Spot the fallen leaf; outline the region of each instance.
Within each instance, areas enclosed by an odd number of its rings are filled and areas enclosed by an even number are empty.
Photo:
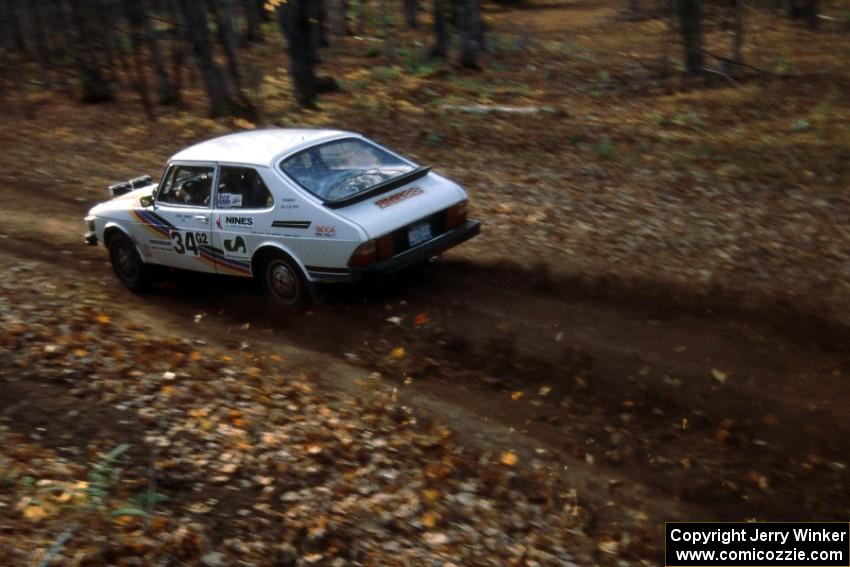
[[[511,393],[511,397],[514,401],[518,400],[524,396],[524,392],[520,391],[514,391]]]
[[[548,386],[541,386],[538,391],[539,396],[547,396],[550,392],[552,387]]]
[[[518,456],[514,453],[510,451],[506,451],[501,453],[499,462],[504,465],[511,466],[515,465],[518,461]]]
[[[104,314],[99,314],[96,318],[96,320],[99,324],[104,325],[108,325],[111,321],[110,317],[108,315]]]
[[[720,383],[723,384],[727,381],[728,376],[727,373],[721,371],[715,368],[711,369],[711,376]]]
[[[406,353],[405,349],[402,347],[396,347],[391,351],[390,356],[395,359],[399,360],[405,357]]]
[[[415,325],[421,326],[426,324],[430,322],[429,316],[427,312],[423,312],[415,316],[414,321]]]
[[[47,517],[47,513],[42,506],[32,505],[26,507],[23,512],[24,517],[28,520],[35,522],[39,522]]]
[[[421,521],[424,526],[428,528],[432,528],[435,527],[439,517],[436,513],[429,511],[424,514]]]

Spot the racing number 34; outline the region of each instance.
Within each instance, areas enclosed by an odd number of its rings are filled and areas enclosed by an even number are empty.
[[[197,256],[198,254],[198,245],[208,244],[208,238],[206,233],[198,232],[186,232],[185,235],[179,231],[171,231],[170,235],[173,245],[174,251],[179,254],[184,254],[188,251]]]

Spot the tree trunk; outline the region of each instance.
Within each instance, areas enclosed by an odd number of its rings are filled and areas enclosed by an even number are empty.
[[[310,9],[309,0],[288,0],[287,3],[278,7],[278,16],[281,29],[287,41],[287,49],[290,62],[290,72],[292,77],[294,96],[298,104],[307,108],[314,108],[317,91],[317,82],[315,74],[315,57],[313,41],[311,37]]]
[[[258,7],[255,0],[241,0],[242,7],[245,17],[245,27],[242,33],[242,40],[246,43],[261,43],[263,39],[260,28],[260,15],[257,9],[263,9]]]
[[[348,21],[349,1],[347,0],[337,0],[334,12],[336,14],[335,21],[335,28],[337,35],[351,35],[352,31]]]
[[[201,74],[210,104],[210,115],[216,117],[233,113],[236,109],[229,84],[218,65],[214,61],[206,11],[201,0],[177,0],[186,33],[192,45],[192,50]]]
[[[72,23],[72,32],[74,36],[72,55],[80,78],[81,100],[87,103],[113,102],[115,98],[115,84],[105,77],[101,68],[100,54],[104,52],[104,37],[99,31],[95,21],[97,17],[93,12],[93,8],[90,3],[85,0],[69,0],[70,4],[69,16]]]
[[[447,59],[448,55],[448,28],[446,18],[446,0],[433,0],[433,14],[435,42],[430,51],[431,56],[443,59]]]
[[[139,24],[142,30],[142,39],[148,46],[150,51],[154,69],[156,85],[157,100],[158,104],[167,105],[177,104],[180,100],[180,94],[175,85],[169,77],[165,68],[164,59],[158,35],[152,28],[150,21],[149,8],[147,0],[134,0],[140,5],[141,18]]]
[[[392,64],[395,59],[395,54],[393,37],[389,29],[389,10],[386,0],[379,0],[379,11],[381,15],[381,22],[383,39],[385,56],[388,62]]]
[[[464,67],[472,69],[480,69],[478,62],[478,54],[481,47],[479,43],[481,34],[479,28],[481,23],[480,16],[480,4],[479,0],[461,0],[458,4],[459,11],[458,16],[460,41],[461,45],[460,62]]]
[[[813,30],[817,29],[819,25],[819,0],[809,0],[808,4],[807,23],[808,27]]]
[[[734,62],[739,64],[743,62],[742,55],[743,27],[743,0],[730,0],[731,8],[733,12],[732,17],[732,58]]]
[[[102,39],[101,46],[105,57],[107,69],[109,73],[110,81],[118,86],[120,82],[117,71],[117,62],[121,63],[123,71],[127,74],[129,70],[126,60],[119,51],[120,48],[116,44],[114,32],[115,26],[115,20],[113,12],[110,5],[104,0],[97,0],[95,9],[97,18],[97,22]]]
[[[366,10],[367,0],[357,0],[358,4],[357,33],[359,35],[363,35],[365,32],[366,14]]]
[[[678,10],[684,50],[685,62],[685,67],[688,74],[700,74],[704,66],[702,43],[701,0],[678,0]]]
[[[139,96],[148,120],[155,121],[155,116],[149,95],[143,60],[143,54],[145,50],[145,37],[144,30],[147,17],[144,3],[138,0],[123,0],[123,7],[124,14],[129,24],[130,37],[133,65],[133,85]]]
[[[7,18],[10,34],[11,41],[10,42],[14,49],[20,53],[28,53],[28,46],[25,40],[25,36],[22,25],[21,8],[20,4],[22,0],[9,0],[7,10]]]
[[[182,16],[176,0],[168,0],[166,5],[172,16],[174,23],[172,30],[171,52],[170,55],[174,90],[179,102],[182,98],[181,94],[183,83],[183,70],[185,58],[183,42],[185,38],[185,33],[180,30],[184,29]]]
[[[788,0],[787,9],[787,16],[792,19],[804,20],[810,29],[816,29],[818,25],[819,0]]]
[[[231,0],[207,0],[207,5],[216,21],[216,26],[219,43],[224,50],[227,73],[237,92],[241,91],[242,81],[237,49],[237,40],[233,24],[235,17]]]
[[[404,0],[404,10],[406,25],[410,28],[415,30],[418,26],[418,13],[419,5],[418,7],[419,0]]]
[[[327,35],[327,5],[326,0],[312,0],[311,5],[313,12],[311,20],[314,24],[315,28],[314,40],[319,47],[326,47],[330,45]]]
[[[26,4],[25,11],[27,15],[29,34],[33,41],[36,54],[43,72],[52,67],[50,55],[50,47],[49,40],[51,39],[46,33],[46,28],[43,15],[41,2],[37,1],[33,1]]]

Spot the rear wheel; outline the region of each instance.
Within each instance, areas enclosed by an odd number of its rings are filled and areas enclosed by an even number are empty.
[[[277,252],[273,252],[268,255],[264,263],[261,276],[264,289],[267,295],[275,307],[290,312],[303,310],[309,303],[309,295],[306,282],[297,264],[284,254]]]
[[[113,270],[124,286],[133,291],[142,291],[148,288],[150,284],[148,269],[140,257],[132,241],[124,233],[117,233],[109,239],[109,254]]]

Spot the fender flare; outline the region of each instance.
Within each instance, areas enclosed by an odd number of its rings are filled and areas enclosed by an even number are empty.
[[[104,235],[103,239],[104,247],[108,248],[108,242],[105,235],[112,230],[116,230],[124,234],[134,245],[139,257],[143,263],[148,264],[138,242],[122,225],[114,221],[109,221],[104,225],[103,234]]]
[[[262,242],[256,246],[251,256],[251,273],[252,277],[258,277],[255,269],[257,257],[269,250],[274,249],[283,253],[295,263],[301,271],[306,282],[311,283],[310,277],[305,265],[301,261],[294,253],[281,243],[276,241],[267,240]]]

